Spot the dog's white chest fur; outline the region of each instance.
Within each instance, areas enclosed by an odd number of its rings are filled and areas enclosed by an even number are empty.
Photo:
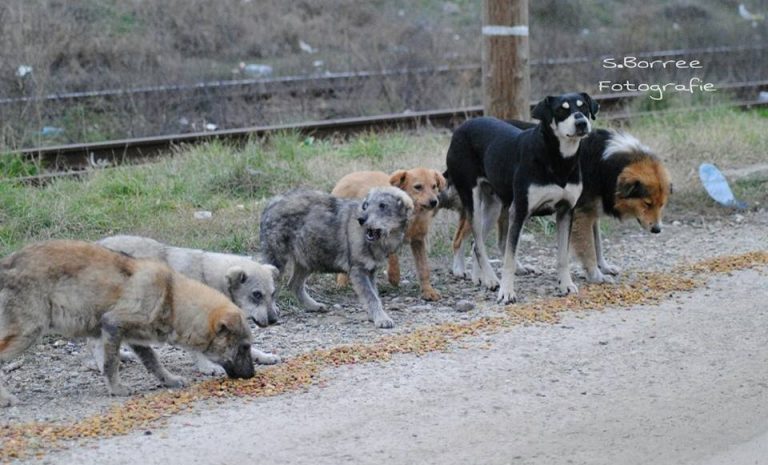
[[[562,188],[556,184],[542,185],[531,185],[528,189],[528,198],[529,212],[533,212],[545,208],[554,208],[556,204],[562,201],[566,201],[570,206],[574,206],[582,191],[582,183],[575,184],[569,183]]]

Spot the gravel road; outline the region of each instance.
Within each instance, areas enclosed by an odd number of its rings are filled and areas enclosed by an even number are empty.
[[[768,426],[768,383],[765,273],[753,271],[718,277],[708,287],[673,299],[657,308],[619,309],[549,326],[522,327],[475,341],[474,348],[420,357],[400,356],[390,363],[356,366],[327,373],[328,386],[304,393],[198,410],[197,414],[174,417],[170,426],[153,432],[106,440],[91,448],[46,455],[46,463],[150,463],[156,462],[229,463],[247,458],[267,463],[382,463],[609,463],[761,463],[728,460],[740,453],[749,458],[766,447]],[[445,298],[435,303],[420,302],[409,254],[403,254],[404,281],[399,291],[379,281],[385,306],[397,325],[392,331],[377,330],[367,322],[351,291],[334,289],[332,276],[318,277],[311,283],[318,300],[336,304],[327,315],[308,314],[285,304],[282,324],[257,332],[258,346],[286,357],[352,342],[368,342],[383,334],[400,333],[446,321],[464,321],[500,314],[492,294],[448,274],[449,257],[433,253],[434,282]],[[613,225],[606,243],[607,258],[626,270],[621,279],[631,279],[634,271],[669,271],[677,264],[768,248],[768,210],[716,216],[670,215],[663,234],[651,236],[633,224]],[[83,366],[83,343],[48,337],[14,364],[5,379],[22,404],[2,411],[2,424],[75,420],[98,413],[123,400],[108,397],[100,376]],[[554,237],[530,236],[523,241],[523,261],[538,266],[543,273],[518,279],[519,296],[549,296],[555,289]],[[124,382],[142,393],[160,389],[137,363],[127,363],[122,368]],[[165,346],[160,353],[169,370],[200,381],[183,351]],[[462,300],[474,303],[474,309],[460,311]]]
[[[45,463],[155,464],[188,463],[336,464],[340,463],[457,464],[471,463],[494,464],[732,464],[765,463],[768,441],[768,377],[766,269],[745,271],[713,279],[708,286],[652,307],[615,309],[581,318],[569,317],[557,325],[522,327],[475,341],[471,348],[419,357],[405,355],[385,364],[359,365],[328,372],[328,386],[312,388],[309,392],[244,403],[235,401],[215,410],[175,416],[168,427],[149,435],[143,432],[102,442],[91,448],[75,449],[46,457]]]

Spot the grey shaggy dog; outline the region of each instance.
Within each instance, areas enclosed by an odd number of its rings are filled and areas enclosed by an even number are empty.
[[[413,212],[413,202],[405,192],[393,187],[372,188],[364,200],[341,199],[319,191],[298,190],[277,196],[271,200],[261,216],[260,237],[262,261],[278,268],[282,274],[289,266],[292,270],[288,286],[307,311],[325,311],[325,306],[317,302],[307,294],[305,282],[310,273],[348,273],[350,281],[362,304],[367,309],[369,319],[379,328],[391,328],[395,324],[383,309],[377,290],[374,277],[379,267],[401,246]]]

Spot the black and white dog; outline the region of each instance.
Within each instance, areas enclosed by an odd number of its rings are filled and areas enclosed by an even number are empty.
[[[558,244],[558,271],[559,289],[562,294],[577,292],[568,268],[568,250],[572,211],[582,191],[581,169],[577,155],[580,141],[591,131],[590,117],[594,120],[599,107],[587,93],[571,93],[560,96],[550,96],[538,103],[532,112],[532,117],[541,121],[534,127],[524,131],[498,119],[486,117],[473,119],[463,124],[454,132],[446,158],[448,175],[457,192],[472,229],[476,266],[473,271],[473,281],[492,290],[499,288],[498,301],[505,304],[515,302],[514,279],[516,268],[521,268],[516,258],[516,251],[523,225],[529,217],[556,213]],[[482,238],[489,225],[482,225],[483,218],[497,218],[492,214],[474,215],[475,211],[494,202],[483,202],[483,195],[494,194],[509,211],[509,228],[505,248],[501,284],[492,270]],[[491,192],[482,188],[487,183]]]

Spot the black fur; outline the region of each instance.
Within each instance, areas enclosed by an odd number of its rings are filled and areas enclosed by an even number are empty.
[[[464,123],[454,132],[446,158],[448,179],[453,183],[470,222],[474,214],[473,191],[480,179],[484,178],[505,207],[513,206],[510,212],[511,226],[506,245],[515,253],[523,223],[529,216],[551,214],[558,210],[558,217],[565,215],[570,223],[570,212],[575,205],[563,200],[553,204],[529,205],[528,193],[531,186],[548,186],[555,185],[564,188],[568,185],[581,185],[581,173],[578,153],[561,146],[563,140],[572,147],[588,132],[590,127],[585,114],[594,119],[598,109],[597,105],[587,94],[568,94],[557,97],[548,97],[537,104],[531,114],[541,121],[536,125],[524,124],[529,127],[521,129],[501,120],[488,117],[477,118]],[[574,122],[575,133],[558,135],[552,127],[572,117]],[[509,263],[505,263],[504,273],[508,272]],[[477,246],[474,253],[478,255]]]

